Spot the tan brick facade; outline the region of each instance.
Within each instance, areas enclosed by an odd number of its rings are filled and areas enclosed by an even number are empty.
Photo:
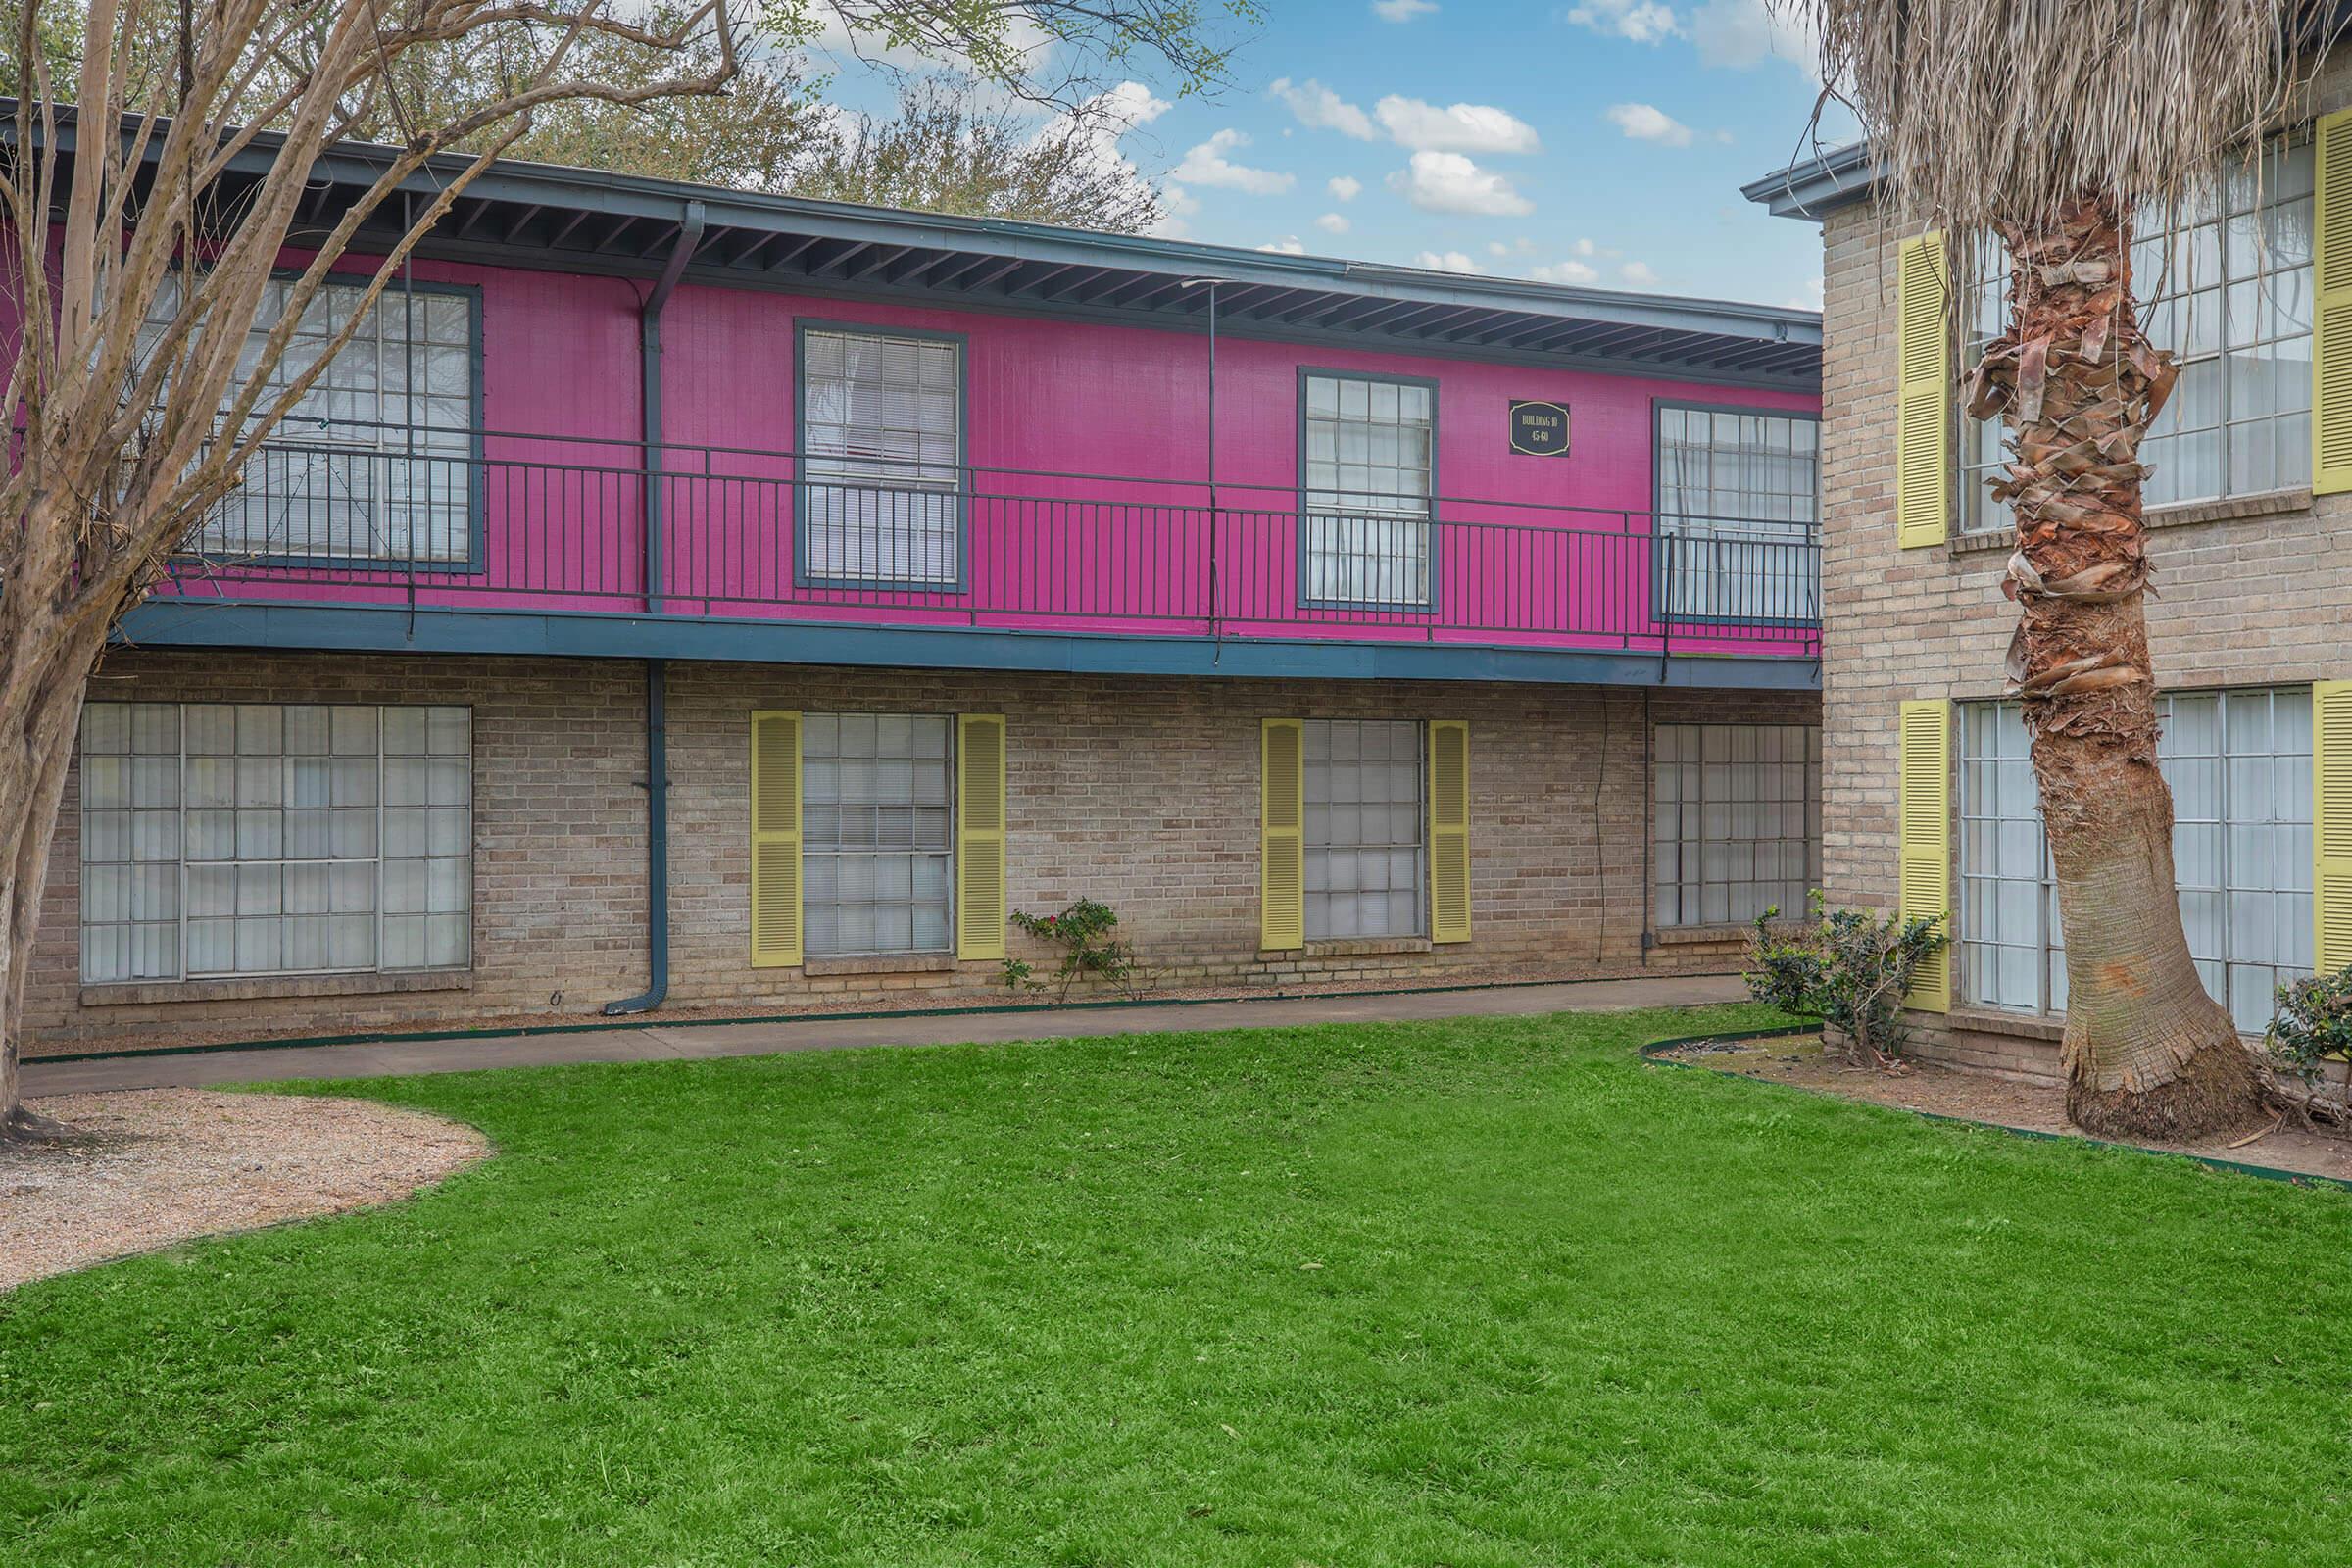
[[[1006,714],[1012,906],[1042,912],[1088,895],[1115,905],[1156,986],[1248,989],[1328,982],[1400,985],[1732,968],[1734,940],[1643,942],[1649,895],[1649,724],[1681,721],[1814,722],[1813,696],[1518,685],[1252,681],[700,664],[668,668],[673,1008],[746,1014],[845,1007],[1003,1003],[996,965],[837,960],[801,971],[749,965],[748,723],[755,708]],[[634,662],[141,652],[114,657],[92,684],[96,700],[464,703],[474,710],[474,960],[466,975],[83,988],[77,976],[77,797],[69,791],[28,1008],[31,1054],[257,1037],[584,1020],[646,983],[643,674]],[[1474,940],[1464,945],[1345,944],[1277,955],[1258,951],[1258,719],[1295,716],[1467,719],[1471,727]]]
[[[2016,611],[1996,590],[2010,547],[2006,535],[1898,551],[1893,504],[1896,375],[1894,248],[1900,236],[1865,203],[1832,212],[1825,220],[1824,514],[1824,868],[1827,895],[1836,903],[1891,908],[1896,893],[1896,707],[1904,700],[1995,698]],[[2220,504],[2158,509],[2150,514],[2158,595],[2147,606],[2157,675],[2167,691],[2297,683],[2352,675],[2352,496],[2312,497],[2307,489]],[[1920,1017],[1916,1050],[2009,1075],[2055,1077],[2057,1023],[1977,1012],[1957,1004],[1950,1018]],[[2335,67],[2318,101],[2324,111],[2352,99],[2352,69]]]

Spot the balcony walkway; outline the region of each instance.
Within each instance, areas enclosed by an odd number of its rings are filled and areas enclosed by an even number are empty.
[[[1365,1023],[1693,1005],[1746,1000],[1745,986],[1738,975],[1677,975],[1619,980],[1179,1003],[808,1018],[758,1022],[590,1026],[565,1032],[338,1045],[286,1045],[25,1062],[24,1070],[26,1097],[298,1079],[384,1077],[506,1067],[718,1058],[886,1045],[924,1045],[1082,1038],[1238,1028],[1298,1028],[1333,1023]]]

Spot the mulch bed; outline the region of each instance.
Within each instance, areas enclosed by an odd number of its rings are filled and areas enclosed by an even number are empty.
[[[0,1152],[0,1292],[32,1280],[200,1237],[392,1202],[492,1153],[489,1141],[473,1129],[435,1116],[357,1100],[168,1089],[45,1098],[30,1106],[76,1129],[76,1139]]]
[[[1857,1068],[1826,1054],[1819,1036],[1793,1036],[1746,1041],[1701,1042],[1658,1054],[1663,1058],[1905,1109],[2037,1132],[2081,1136],[2066,1118],[2064,1091],[2060,1086],[2018,1082],[1923,1062],[1911,1063],[1895,1074]],[[2249,1143],[2219,1141],[2195,1145],[2146,1144],[2147,1149],[2230,1160],[2302,1174],[2352,1181],[2352,1140],[2307,1131],[2291,1119]]]

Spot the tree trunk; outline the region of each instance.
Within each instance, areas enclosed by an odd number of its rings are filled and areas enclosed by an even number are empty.
[[[0,861],[0,1149],[64,1137],[70,1129],[24,1106],[21,1083],[22,1019],[49,859],[79,723],[86,682],[103,645],[83,648],[87,635],[54,618],[48,629],[46,657],[24,658],[0,678],[0,830],[12,845]]]
[[[2180,919],[2172,848],[2173,804],[2157,763],[2156,691],[2142,606],[2148,575],[2138,445],[2174,384],[2173,364],[2139,335],[2120,203],[2086,195],[2053,223],[2001,225],[2012,258],[2010,332],[1988,346],[1970,397],[1974,416],[2004,409],[2017,451],[1993,494],[2015,504],[2019,542],[2004,587],[2023,612],[2007,670],[2022,695],[2065,933],[2069,993],[2064,1047],[2070,1116],[2088,1132],[2187,1141],[2247,1126],[2263,1113],[2262,1078],[2229,1015],[2204,993]]]

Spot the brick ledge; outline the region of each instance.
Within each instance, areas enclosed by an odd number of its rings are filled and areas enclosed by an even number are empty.
[[[1992,1010],[1955,1009],[1946,1015],[1948,1027],[1978,1033],[1999,1034],[2054,1043],[2063,1041],[2065,1018]]]
[[[804,975],[810,978],[851,976],[953,972],[959,963],[954,954],[892,954],[883,955],[807,959],[802,966]]]
[[[2150,529],[2186,526],[2220,521],[2267,518],[2311,510],[2315,500],[2310,487],[2288,487],[2237,497],[2169,504],[2146,509],[2145,522]],[[1996,529],[1983,532],[1952,534],[1947,543],[1953,557],[2015,549],[2014,530]]]
[[[78,1003],[83,1007],[121,1005],[473,990],[474,980],[471,970],[438,970],[396,973],[326,974],[94,984],[80,987]]]

